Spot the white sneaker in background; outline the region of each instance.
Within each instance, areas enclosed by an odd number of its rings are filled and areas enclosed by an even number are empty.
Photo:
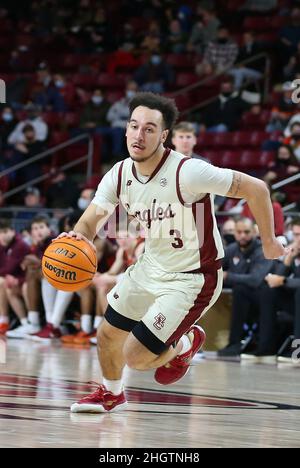
[[[89,338],[91,339],[89,340],[92,345],[97,345],[97,337],[91,337],[93,338]]]
[[[36,333],[40,331],[40,327],[29,323],[25,325],[21,325],[15,329],[7,332],[6,335],[9,338],[22,339],[27,338],[27,336],[33,333]]]

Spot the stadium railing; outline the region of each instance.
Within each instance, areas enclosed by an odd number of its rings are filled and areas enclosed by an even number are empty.
[[[45,159],[58,151],[59,151],[85,140],[87,140],[87,153],[83,156],[63,165],[56,167],[60,170],[65,171],[74,167],[86,161],[87,162],[86,179],[88,180],[92,177],[93,163],[93,156],[94,142],[92,136],[88,134],[83,134],[66,141],[53,147],[26,160],[0,172],[0,178],[6,176],[32,164]],[[30,186],[38,184],[52,177],[52,173],[47,173],[42,175],[12,189],[3,194],[3,198],[6,199],[21,192]]]

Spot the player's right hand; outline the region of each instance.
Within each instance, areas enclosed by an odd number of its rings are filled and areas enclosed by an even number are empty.
[[[53,239],[52,242],[63,238],[67,238],[77,240],[83,240],[89,243],[93,248],[96,252],[96,248],[93,242],[92,242],[86,237],[82,234],[78,232],[72,231],[71,231],[68,233],[64,232],[60,234],[57,238]]]

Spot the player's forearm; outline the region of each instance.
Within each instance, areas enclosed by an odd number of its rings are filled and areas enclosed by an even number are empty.
[[[84,222],[80,221],[75,225],[74,230],[74,232],[79,233],[86,237],[89,241],[93,242],[96,235],[96,232],[92,230],[88,224]]]
[[[246,198],[250,209],[254,216],[259,229],[260,236],[263,243],[273,242],[275,238],[274,213],[269,191],[267,187],[264,183],[258,182],[253,184],[253,193]]]

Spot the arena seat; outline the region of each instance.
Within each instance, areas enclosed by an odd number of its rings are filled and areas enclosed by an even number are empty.
[[[183,88],[191,85],[199,81],[199,78],[195,73],[179,72],[176,76],[175,86],[178,88]]]

